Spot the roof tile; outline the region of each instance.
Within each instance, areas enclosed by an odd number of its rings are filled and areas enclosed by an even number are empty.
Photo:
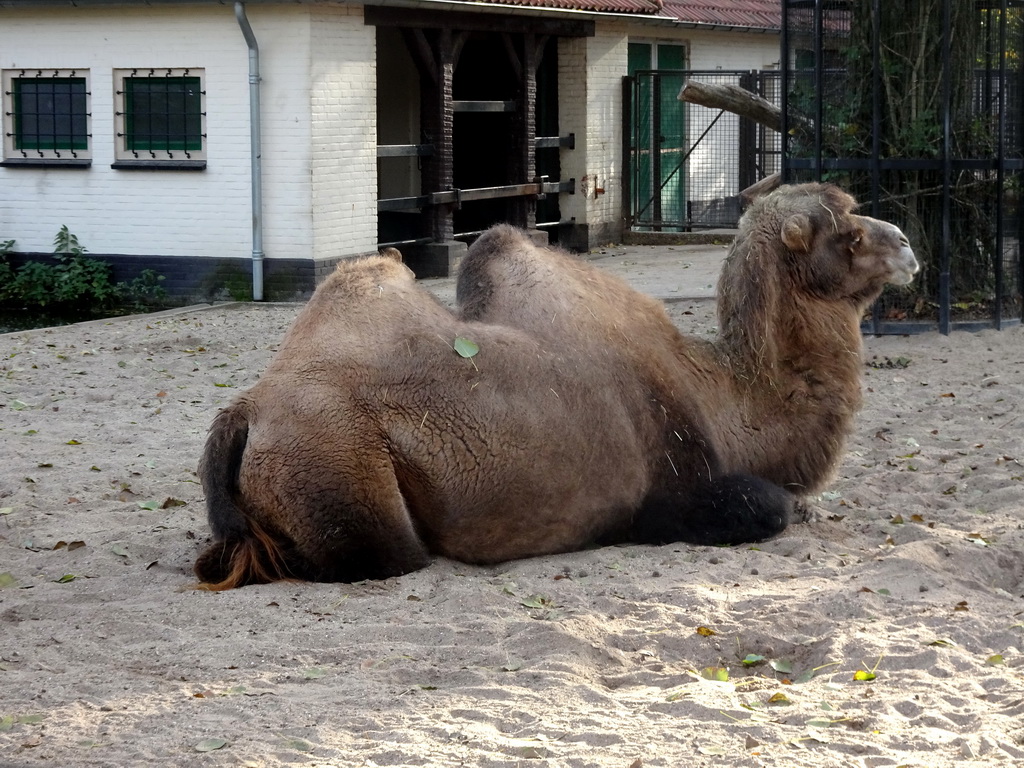
[[[777,0],[721,0],[713,3],[706,0],[482,0],[490,4],[540,8],[626,14],[651,15],[677,20],[681,22],[743,28],[777,30],[781,29],[781,3]]]

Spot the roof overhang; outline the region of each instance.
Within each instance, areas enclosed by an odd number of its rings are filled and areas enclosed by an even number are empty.
[[[354,3],[347,0],[241,0],[247,5],[360,5],[403,8],[429,9],[444,12],[466,12],[486,14],[590,20],[612,20],[643,25],[679,29],[738,32],[758,34],[779,34],[781,30],[775,29],[683,21],[668,14],[665,10],[655,13],[639,13],[612,12],[490,3],[478,0],[370,0],[364,3]],[[0,8],[47,7],[59,8],[112,7],[138,6],[143,7],[192,6],[234,6],[234,0],[0,0]]]

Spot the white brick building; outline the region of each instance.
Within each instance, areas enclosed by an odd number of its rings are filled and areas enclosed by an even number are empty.
[[[4,146],[0,172],[0,241],[14,239],[16,255],[50,253],[55,233],[66,224],[93,256],[107,258],[127,277],[148,266],[166,274],[172,292],[191,297],[249,294],[253,259],[263,265],[265,299],[302,295],[337,258],[371,252],[382,242],[449,240],[464,226],[477,228],[520,211],[492,201],[447,203],[448,228],[439,239],[425,224],[425,193],[460,187],[459,179],[492,164],[500,188],[534,182],[504,170],[507,142],[486,143],[490,126],[515,124],[514,107],[475,92],[488,84],[454,71],[453,180],[429,190],[423,170],[434,163],[426,138],[430,51],[443,51],[441,27],[452,28],[467,71],[488,56],[504,56],[494,41],[505,39],[524,63],[541,50],[537,94],[557,92],[556,115],[537,116],[562,137],[574,134],[575,145],[554,150],[563,191],[547,193],[565,241],[579,248],[621,239],[623,152],[621,95],[629,42],[682,45],[693,68],[762,68],[778,61],[778,36],[674,19],[656,0],[616,0],[599,4],[613,13],[595,13],[596,1],[573,3],[573,13],[538,7],[385,0],[373,7],[340,1],[140,2],[0,0],[0,69],[3,75]],[[261,154],[256,164],[251,144],[251,57],[243,30],[247,22],[258,45]],[[405,146],[408,155],[378,160],[378,145]],[[253,203],[254,165],[261,168],[262,207]],[[391,214],[377,200],[402,200]],[[508,116],[484,114],[497,102]],[[560,0],[539,0],[539,5],[570,7]],[[396,221],[398,237],[385,232]]]

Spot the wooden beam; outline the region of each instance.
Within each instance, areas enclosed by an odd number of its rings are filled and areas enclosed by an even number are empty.
[[[408,48],[421,74],[430,79],[433,83],[437,84],[438,70],[437,61],[433,50],[422,29],[401,29]]]
[[[591,20],[562,19],[501,14],[485,12],[475,13],[460,11],[437,11],[413,8],[389,8],[367,5],[364,10],[364,23],[368,25],[407,28],[440,29],[445,28],[492,32],[527,32],[564,37],[593,37],[595,33],[595,22]]]

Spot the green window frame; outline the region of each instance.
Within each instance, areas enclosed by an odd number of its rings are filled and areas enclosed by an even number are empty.
[[[206,138],[205,127],[205,94],[202,69],[134,69],[115,71],[116,167],[135,167],[143,165],[205,163]]]
[[[3,70],[3,93],[6,106],[3,113],[4,131],[4,162],[88,162],[90,147],[90,93],[88,78],[85,72],[74,70],[22,70]]]

